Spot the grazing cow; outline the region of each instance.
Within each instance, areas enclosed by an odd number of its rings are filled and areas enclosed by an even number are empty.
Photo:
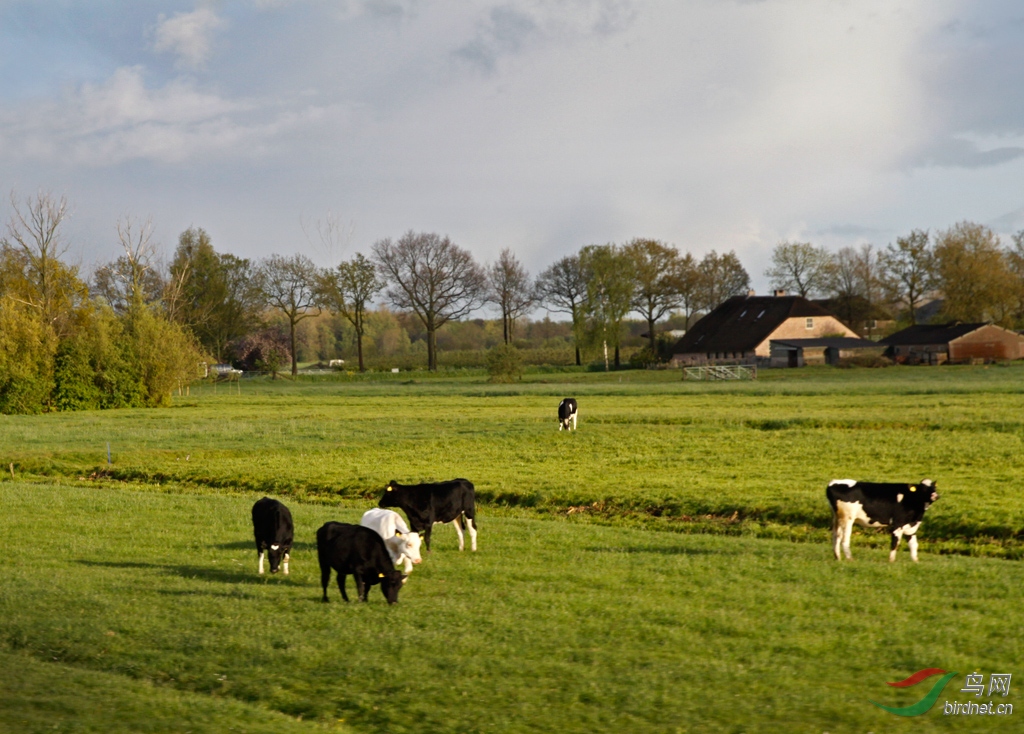
[[[290,511],[284,504],[268,497],[264,497],[255,503],[252,509],[252,517],[256,547],[259,558],[259,575],[264,573],[264,555],[269,555],[270,573],[276,573],[280,565],[285,575],[289,573],[290,550],[293,542],[293,523]]]
[[[573,398],[565,398],[560,402],[558,407],[559,431],[563,430],[575,430],[576,426],[578,408],[577,401]],[[570,429],[570,419],[573,427]]]
[[[413,571],[413,564],[422,563],[420,551],[421,539],[418,533],[409,531],[405,522],[398,513],[391,510],[375,508],[364,513],[360,522],[361,526],[369,528],[375,531],[382,537],[395,565],[403,564],[404,573],[408,575]]]
[[[832,537],[835,559],[841,560],[840,550],[844,552],[847,560],[851,560],[850,543],[852,528],[855,523],[865,527],[887,527],[891,537],[890,562],[895,561],[898,546],[902,537],[907,536],[912,560],[918,562],[916,533],[929,506],[938,499],[935,483],[928,478],[915,485],[896,483],[874,483],[843,479],[830,482],[825,493],[833,511]]]
[[[464,516],[466,527],[470,535],[472,551],[477,551],[477,530],[475,520],[475,496],[473,483],[465,479],[455,479],[446,482],[409,485],[402,485],[393,480],[389,482],[379,503],[381,508],[396,507],[402,509],[408,518],[411,529],[423,535],[424,544],[429,552],[432,526],[436,523],[453,523],[458,535],[460,551],[464,549],[464,537],[459,517]]]
[[[334,522],[328,522],[319,528],[316,535],[324,602],[328,601],[327,589],[332,568],[337,572],[337,581],[343,600],[349,601],[346,591],[346,576],[350,574],[355,578],[358,599],[365,603],[370,586],[380,583],[383,594],[390,605],[398,602],[398,593],[407,578],[402,573],[396,570],[383,540],[374,530],[357,525]]]

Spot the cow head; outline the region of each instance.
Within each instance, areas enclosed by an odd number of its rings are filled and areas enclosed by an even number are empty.
[[[396,538],[400,540],[399,547],[400,552],[406,555],[414,564],[418,564],[422,562],[421,553],[421,547],[422,539],[418,532],[401,533],[396,531]]]
[[[279,569],[281,562],[287,557],[290,550],[290,546],[276,543],[270,545],[267,552],[271,573],[277,573]]]
[[[916,488],[912,488],[912,491],[923,492],[923,503],[926,508],[939,498],[934,480],[929,479],[923,479]]]
[[[382,508],[395,507],[398,505],[394,497],[397,484],[393,479],[386,486],[383,494],[378,504],[378,506]]]
[[[398,594],[405,582],[407,577],[398,570],[392,570],[379,575],[380,582],[383,593],[389,604],[394,604],[398,602]]]

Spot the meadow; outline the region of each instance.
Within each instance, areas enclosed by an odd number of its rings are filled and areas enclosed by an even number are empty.
[[[950,670],[1013,673],[1021,655],[1024,507],[1019,497],[1024,367],[767,371],[753,384],[684,383],[677,372],[533,372],[517,386],[491,386],[476,372],[205,385],[166,409],[0,417],[2,537],[8,560],[0,580],[0,731],[640,731],[697,732],[992,731],[993,721],[941,715],[941,702],[922,718],[896,718],[868,702],[906,705],[920,699],[924,685],[900,691],[884,685],[928,666]],[[480,552],[459,554],[451,528],[437,528],[434,552],[416,570],[394,608],[374,589],[367,604],[344,604],[332,584],[330,604],[322,605],[312,534],[325,520],[357,521],[389,480],[424,481],[458,476],[474,480],[480,500]],[[941,496],[922,527],[921,564],[910,564],[905,545],[896,564],[887,563],[887,538],[873,531],[855,534],[851,564],[831,561],[824,487],[829,479],[848,476],[883,481],[936,479]],[[266,492],[291,505],[298,535],[291,576],[257,577],[248,507]],[[553,414],[559,398],[572,394],[580,401],[579,431],[559,433]],[[1007,732],[1021,711],[996,723]],[[951,683],[944,696],[965,701]]]

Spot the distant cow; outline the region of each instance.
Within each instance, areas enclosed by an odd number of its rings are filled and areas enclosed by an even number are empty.
[[[337,581],[343,600],[349,601],[346,591],[346,576],[350,574],[355,578],[358,599],[365,603],[370,586],[380,583],[383,594],[390,605],[398,602],[398,593],[406,578],[401,572],[396,570],[383,540],[374,530],[357,525],[334,522],[327,522],[318,529],[316,536],[324,603],[328,601],[327,588],[329,584],[332,567],[337,573]]]
[[[577,401],[573,398],[565,398],[560,402],[558,407],[559,431],[563,430],[575,430],[576,426],[578,408]],[[570,429],[570,420],[572,424],[572,428]]]
[[[280,565],[285,575],[289,573],[290,550],[293,542],[293,523],[290,511],[284,504],[268,497],[264,497],[255,503],[252,509],[252,517],[255,541],[259,559],[259,573],[264,574],[264,555],[269,555],[270,573],[276,573]]]
[[[379,503],[381,508],[396,507],[402,509],[408,518],[411,529],[423,535],[424,544],[429,552],[432,526],[436,523],[453,523],[457,532],[460,551],[464,549],[464,537],[459,517],[464,516],[466,527],[470,535],[472,551],[477,551],[477,530],[475,520],[475,496],[474,485],[467,479],[455,479],[446,482],[402,485],[393,480],[389,482]]]
[[[411,573],[414,565],[422,562],[420,551],[421,539],[418,533],[409,530],[405,522],[398,513],[391,510],[375,508],[364,513],[360,522],[361,526],[369,528],[375,531],[382,537],[395,565],[402,563],[405,575]]]
[[[852,529],[855,523],[865,527],[887,527],[891,537],[890,562],[895,561],[898,546],[902,537],[907,536],[912,560],[918,562],[916,533],[929,506],[939,498],[933,480],[925,479],[916,485],[892,483],[872,483],[845,479],[831,481],[825,493],[833,510],[832,539],[835,558],[841,560],[840,550],[844,552],[847,560],[851,559],[850,544]]]

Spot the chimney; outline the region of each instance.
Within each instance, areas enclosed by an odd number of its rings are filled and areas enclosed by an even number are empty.
[[[748,289],[747,297],[754,297],[756,296],[756,292],[754,289],[750,289],[749,291]]]
[[[774,291],[774,297],[782,297],[786,296],[786,291],[781,289],[778,289]]]

